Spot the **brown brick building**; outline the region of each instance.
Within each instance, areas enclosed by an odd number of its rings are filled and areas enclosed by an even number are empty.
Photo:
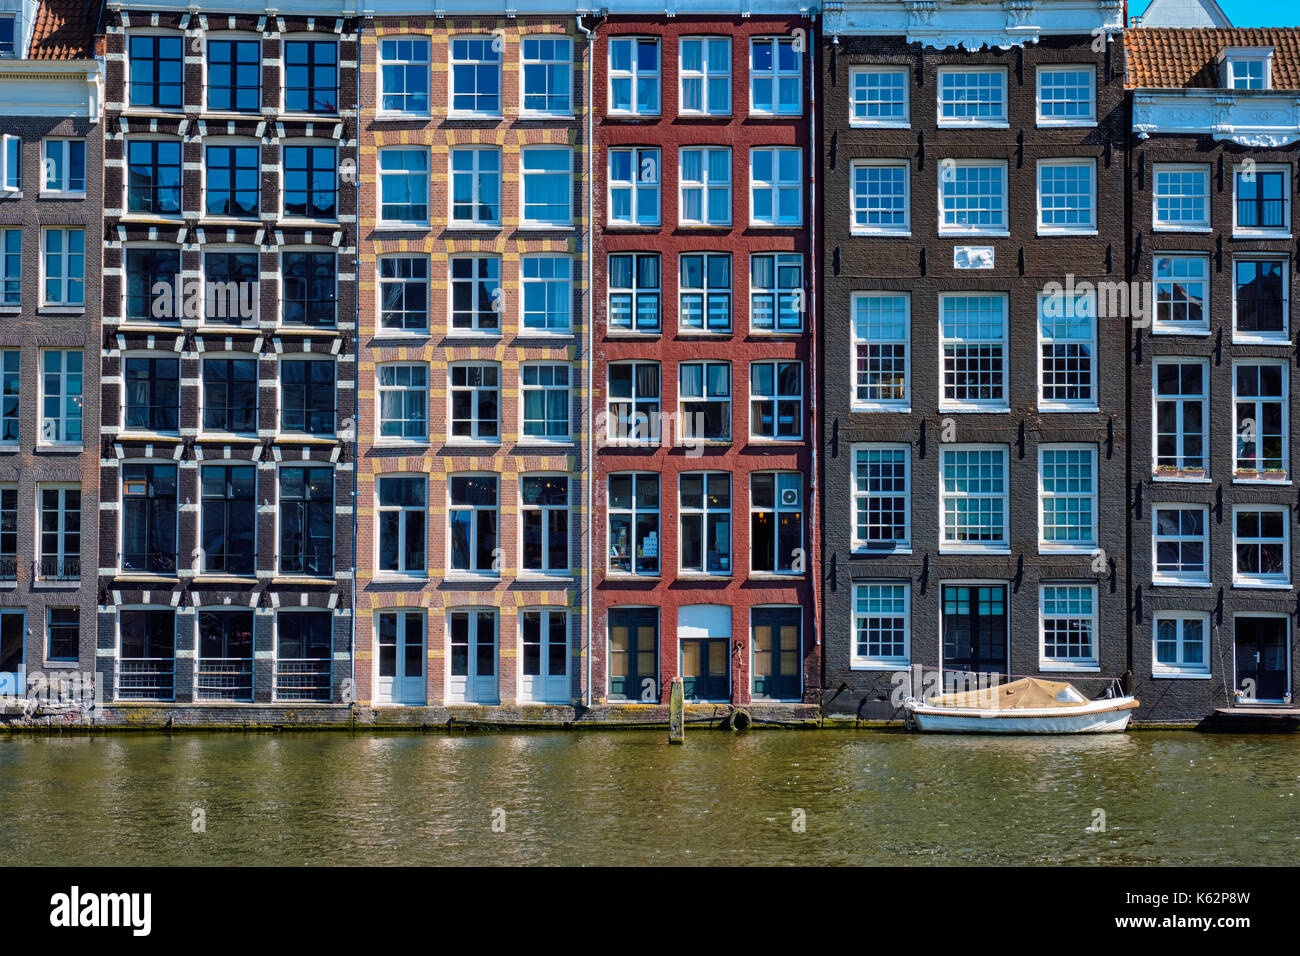
[[[823,165],[821,399],[825,539],[824,598],[827,707],[867,718],[898,718],[905,695],[986,672],[1070,679],[1094,696],[1126,671],[1124,485],[1126,464],[1124,318],[1104,316],[1095,304],[1105,283],[1123,281],[1125,97],[1117,36],[1123,22],[1117,3],[935,4],[846,3],[829,6],[823,21],[820,152]]]
[[[98,349],[102,175],[101,69],[93,54],[96,7],[88,4],[30,4],[16,35],[12,59],[0,59],[0,256],[0,574],[0,696],[57,694],[55,682],[93,673],[95,666],[94,611],[98,505]]]
[[[1296,219],[1294,195],[1300,125],[1295,112],[1295,91],[1300,85],[1300,31],[1293,29],[1133,29],[1125,37],[1134,137],[1128,176],[1132,226],[1128,239],[1129,269],[1148,306],[1130,331],[1130,373],[1132,578],[1129,597],[1135,688],[1149,720],[1203,720],[1222,707],[1231,718],[1291,708],[1297,662],[1293,542],[1296,526],[1293,274]]]

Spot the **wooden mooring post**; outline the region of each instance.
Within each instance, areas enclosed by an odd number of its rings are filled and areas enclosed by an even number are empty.
[[[672,679],[670,691],[669,740],[670,744],[683,744],[685,727],[684,696],[684,687],[682,678],[679,676]]]

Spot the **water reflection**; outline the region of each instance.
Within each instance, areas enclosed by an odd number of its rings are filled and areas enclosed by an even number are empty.
[[[678,863],[898,864],[1291,863],[1300,839],[1300,739],[1146,732],[1091,738],[979,738],[848,732],[756,732],[743,736],[701,730],[690,734],[686,747],[670,748],[659,732],[561,733],[462,736],[306,734],[0,739],[0,851],[12,864],[377,864],[658,864]],[[191,830],[194,808],[206,811],[206,833]],[[1105,813],[1106,832],[1089,832],[1099,809]],[[806,815],[806,833],[792,831],[796,810]]]

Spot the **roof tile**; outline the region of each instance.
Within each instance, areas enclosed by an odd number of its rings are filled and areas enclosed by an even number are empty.
[[[1275,89],[1300,90],[1300,28],[1209,28],[1187,29],[1163,28],[1136,28],[1126,31],[1124,41],[1128,67],[1127,85],[1131,88],[1215,88],[1221,86],[1216,71],[1216,58],[1223,49],[1233,47],[1274,47],[1272,85]]]
[[[34,22],[29,53],[31,59],[52,60],[91,59],[94,54],[94,37],[98,24],[101,0],[42,0]]]

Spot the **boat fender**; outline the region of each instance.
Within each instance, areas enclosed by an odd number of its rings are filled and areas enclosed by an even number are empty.
[[[748,730],[752,723],[752,719],[749,713],[741,707],[732,711],[728,718],[728,724],[730,728],[736,731],[743,731]]]

